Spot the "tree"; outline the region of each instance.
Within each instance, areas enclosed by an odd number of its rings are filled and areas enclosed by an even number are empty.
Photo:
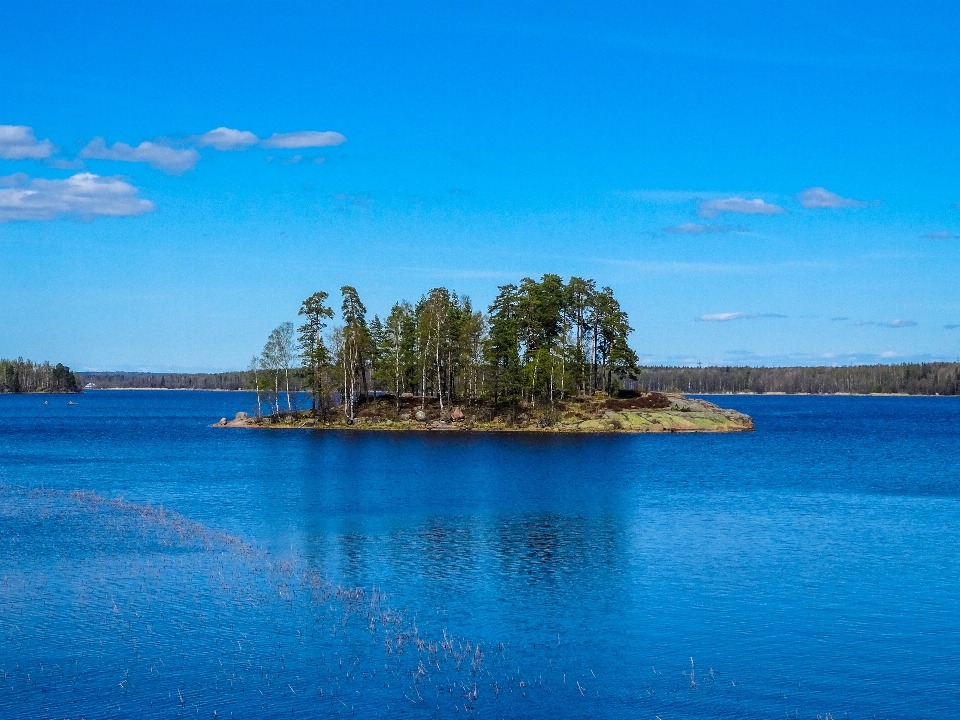
[[[587,360],[586,345],[590,328],[589,318],[594,297],[596,293],[595,281],[576,277],[571,277],[565,288],[564,313],[569,327],[573,334],[573,342],[570,351],[570,363],[573,367],[576,386],[582,393],[587,391]]]
[[[250,374],[250,384],[256,393],[256,407],[255,416],[259,418],[262,413],[262,402],[260,380],[259,373],[263,364],[262,357],[254,355],[252,358],[248,367]]]
[[[396,407],[399,411],[401,391],[408,386],[416,361],[414,344],[416,325],[412,306],[407,301],[394,304],[389,315],[383,324],[383,330],[380,339],[381,375],[393,390]]]
[[[284,379],[286,399],[288,411],[293,411],[289,382],[289,375],[296,351],[294,340],[294,325],[290,322],[284,322],[271,332],[265,345],[262,354],[264,365],[274,373],[275,411],[279,415],[279,388],[281,373]]]
[[[351,286],[342,286],[341,291],[342,298],[341,313],[344,324],[341,330],[342,340],[340,356],[340,363],[343,374],[344,394],[344,410],[346,419],[352,423],[354,419],[354,407],[361,389],[366,396],[367,387],[366,378],[366,358],[370,343],[369,333],[365,318],[366,308],[361,301],[355,288]]]
[[[502,398],[515,403],[518,398],[521,386],[521,366],[519,353],[521,324],[520,319],[521,294],[517,285],[509,284],[499,287],[499,293],[489,309],[490,315],[489,337],[487,347],[487,360],[490,365],[493,378],[493,398],[496,403]]]
[[[306,385],[311,390],[312,408],[315,414],[319,406],[326,420],[326,401],[323,382],[325,368],[330,364],[330,353],[323,340],[323,331],[327,325],[327,321],[333,317],[333,310],[325,305],[329,293],[318,291],[303,301],[298,314],[305,318],[305,322],[299,329],[299,344]]]

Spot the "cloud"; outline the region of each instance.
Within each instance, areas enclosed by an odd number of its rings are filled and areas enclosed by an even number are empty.
[[[252,132],[223,127],[219,127],[196,137],[197,145],[201,147],[211,146],[220,151],[237,150],[243,150],[259,142],[259,138]]]
[[[118,141],[108,148],[102,137],[97,137],[81,150],[78,156],[82,158],[100,159],[127,162],[144,162],[168,174],[180,174],[193,168],[201,155],[194,149],[179,149],[148,141],[134,147]]]
[[[931,239],[950,239],[958,237],[958,236],[946,231],[927,232],[924,237]]]
[[[899,328],[912,327],[918,325],[917,321],[906,319],[896,319],[889,321],[858,321],[854,324],[857,326],[865,326],[870,325],[893,328]]]
[[[730,312],[728,313],[705,314],[695,319],[698,321],[709,322],[724,322],[738,320],[744,320],[762,318],[785,318],[785,315],[774,313],[766,313],[762,314],[758,313]]]
[[[297,164],[303,160],[303,156],[300,154],[296,154],[291,157],[284,158],[280,161],[282,165],[286,165]]]
[[[87,165],[80,159],[68,160],[61,158],[55,158],[47,161],[45,164],[49,167],[57,169],[63,169],[72,170],[85,169]]]
[[[839,316],[830,318],[831,323],[832,322],[845,321],[850,319],[849,317],[845,316]]]
[[[334,146],[339,145],[347,141],[346,137],[340,133],[332,131],[300,131],[280,134],[275,133],[261,143],[264,148],[300,149],[305,148]]]
[[[0,158],[9,160],[28,159],[40,159],[47,158],[57,150],[56,146],[48,139],[37,141],[33,129],[27,126],[0,125]]]
[[[831,208],[857,208],[869,206],[869,202],[845,198],[822,187],[812,187],[804,190],[797,196],[803,207],[808,209]]]
[[[5,176],[0,176],[0,187],[18,187],[23,185],[29,181],[29,176],[25,173],[20,172]]]
[[[898,357],[902,355],[894,351],[884,351],[880,353],[880,357],[886,359]]]
[[[30,183],[20,174],[5,179],[15,178],[13,188],[0,189],[0,222],[19,220],[52,220],[63,215],[73,215],[85,219],[92,219],[98,216],[120,217],[127,216],[137,216],[155,209],[153,203],[137,197],[137,189],[118,176],[104,177],[89,173],[80,173],[64,180],[33,179]]]
[[[665,232],[672,234],[691,234],[696,235],[713,233],[746,232],[746,228],[716,224],[685,223],[677,226],[664,228]]]
[[[721,213],[757,214],[764,215],[782,214],[786,212],[784,209],[774,204],[767,203],[761,199],[748,200],[740,197],[735,197],[700,202],[698,213],[701,217],[712,218],[716,217]]]
[[[346,195],[348,194],[339,193],[332,196],[337,200],[347,203],[361,209],[366,209],[370,206],[371,198],[364,194]]]
[[[948,330],[952,330],[960,328],[960,324],[947,324],[943,326],[943,328]]]
[[[639,190],[635,191],[618,191],[616,194],[620,196],[655,204],[679,204],[702,199],[711,193],[684,191],[654,190]]]

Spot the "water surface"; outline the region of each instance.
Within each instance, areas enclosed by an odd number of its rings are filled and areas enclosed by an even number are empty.
[[[714,400],[754,416],[756,433],[668,436],[334,432],[227,430],[207,426],[254,403],[243,393],[103,391],[85,393],[74,407],[62,396],[0,396],[0,717],[288,717],[292,715],[445,716],[464,712],[497,717],[883,717],[960,715],[960,474],[955,466],[960,436],[960,398],[725,397]]]

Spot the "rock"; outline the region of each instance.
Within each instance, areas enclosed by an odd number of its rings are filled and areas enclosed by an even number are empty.
[[[424,422],[428,419],[426,413],[422,410],[418,410],[415,414],[416,420],[420,422]]]
[[[411,417],[410,413],[402,413],[399,418],[403,421],[408,421],[412,418]]]
[[[401,398],[407,399],[411,399],[415,397],[414,393],[409,392],[405,392],[400,395]]]
[[[217,424],[217,425],[221,426],[225,426],[227,423],[227,419],[225,418],[221,418]]]
[[[451,421],[456,422],[460,422],[464,420],[464,414],[461,408],[458,406],[453,409],[450,416]]]
[[[385,422],[385,425],[389,426],[393,424],[393,421],[389,419],[388,418]]]
[[[607,410],[609,411],[604,412],[603,417],[610,420],[614,420],[619,419],[619,415],[616,412]]]
[[[234,422],[241,422],[249,420],[249,415],[245,412],[241,411],[236,414],[234,418]]]

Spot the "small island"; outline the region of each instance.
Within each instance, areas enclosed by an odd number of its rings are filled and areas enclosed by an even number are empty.
[[[351,421],[338,412],[324,419],[308,411],[283,413],[257,417],[239,411],[233,420],[222,418],[214,427],[239,428],[384,431],[464,431],[586,433],[716,433],[752,431],[755,425],[750,417],[738,411],[723,409],[712,403],[678,394],[652,392],[648,393],[624,393],[622,397],[593,396],[569,399],[541,409],[530,407],[514,412],[513,408],[487,405],[440,408],[437,400],[410,396],[401,398],[399,405],[381,401],[362,404]]]
[[[643,387],[637,353],[627,344],[634,331],[613,290],[588,279],[545,274],[538,280],[524,278],[517,284],[501,285],[486,311],[476,309],[469,298],[443,287],[433,288],[414,303],[402,300],[393,304],[387,314],[370,319],[355,287],[341,286],[341,321],[326,331],[335,311],[326,304],[330,294],[320,290],[304,300],[297,314],[304,320],[299,328],[286,321],[271,332],[261,353],[251,360],[249,376],[257,401],[251,413],[241,412],[232,420],[223,417],[217,425],[225,427],[568,432],[728,432],[753,430],[749,416],[676,393],[650,392]]]

